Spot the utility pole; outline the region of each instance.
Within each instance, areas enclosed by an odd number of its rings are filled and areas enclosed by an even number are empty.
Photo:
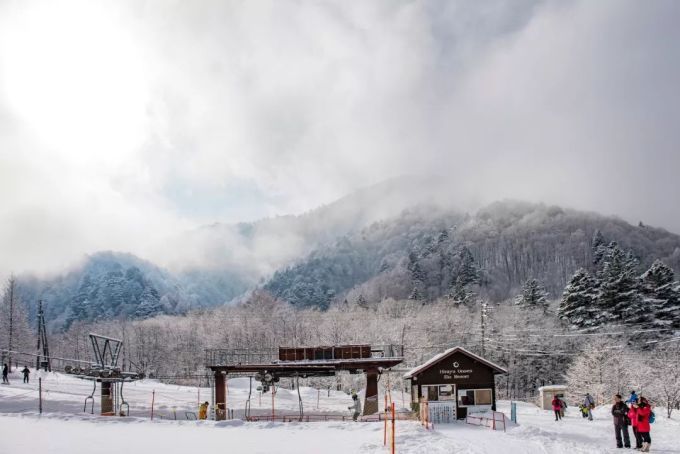
[[[37,346],[36,371],[43,367],[45,371],[51,371],[51,365],[47,340],[46,327],[44,314],[42,300],[39,300],[38,316],[38,331]]]

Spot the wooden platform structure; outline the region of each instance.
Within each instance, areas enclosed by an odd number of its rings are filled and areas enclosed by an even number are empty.
[[[357,345],[324,346],[310,347],[279,347],[278,352],[274,350],[256,351],[240,349],[206,349],[206,365],[214,374],[214,387],[216,420],[224,419],[226,414],[226,400],[225,383],[227,375],[238,376],[250,376],[262,381],[263,384],[275,382],[281,377],[296,377],[303,378],[335,375],[338,371],[347,371],[351,373],[365,373],[367,380],[366,392],[364,397],[363,414],[368,415],[378,412],[378,377],[383,370],[392,368],[403,361],[403,347],[393,344],[373,347],[367,344]]]

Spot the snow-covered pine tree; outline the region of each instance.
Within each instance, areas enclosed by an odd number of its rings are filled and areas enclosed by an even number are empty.
[[[658,328],[665,328],[676,329],[680,328],[680,296],[678,293],[678,283],[675,279],[674,272],[671,268],[659,260],[656,260],[649,269],[641,277],[641,287],[644,308],[653,314],[651,322]]]
[[[412,291],[408,299],[417,300],[423,300],[426,296],[425,288],[426,276],[419,262],[419,256],[414,252],[409,253],[409,263],[408,268],[411,273],[412,286]]]
[[[572,325],[580,328],[594,326],[596,325],[596,316],[597,308],[595,305],[596,287],[596,283],[592,276],[585,269],[581,268],[575,272],[565,289],[559,306],[558,313],[559,318],[567,321]]]
[[[452,281],[449,290],[449,297],[457,304],[469,304],[475,301],[475,293],[471,287],[479,283],[479,272],[469,248],[462,246],[457,254],[458,264],[452,278]]]
[[[605,255],[607,250],[607,246],[604,237],[599,229],[595,230],[591,244],[593,257],[593,264],[597,265],[601,262]]]
[[[638,260],[629,252],[624,252],[616,243],[611,243],[604,259],[604,265],[598,276],[599,280],[598,305],[600,312],[600,320],[604,323],[620,323],[629,324],[646,322],[649,314],[644,311],[640,291],[639,280],[637,274]]]
[[[530,278],[523,285],[521,294],[516,297],[515,304],[526,309],[532,309],[539,308],[543,310],[543,312],[547,311],[548,305],[547,293],[540,283],[536,279]]]
[[[476,265],[472,254],[468,247],[463,246],[459,252],[460,264],[457,274],[457,279],[462,285],[467,286],[479,283],[479,271]]]

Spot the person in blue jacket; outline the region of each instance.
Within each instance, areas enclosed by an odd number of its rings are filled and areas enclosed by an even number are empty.
[[[629,399],[624,403],[631,404],[635,403],[638,401],[638,397],[635,391],[636,390],[632,390]]]

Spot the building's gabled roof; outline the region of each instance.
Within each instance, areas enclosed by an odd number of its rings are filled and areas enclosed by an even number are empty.
[[[506,369],[475,354],[461,347],[454,347],[436,355],[426,362],[414,368],[405,374],[403,378],[408,379],[423,372],[430,367],[449,356],[453,355],[455,353],[459,352],[493,369],[495,374],[504,374],[508,372]]]
[[[545,385],[547,386],[542,386],[538,388],[539,393],[540,392],[544,390],[562,391],[567,389],[567,385]]]

